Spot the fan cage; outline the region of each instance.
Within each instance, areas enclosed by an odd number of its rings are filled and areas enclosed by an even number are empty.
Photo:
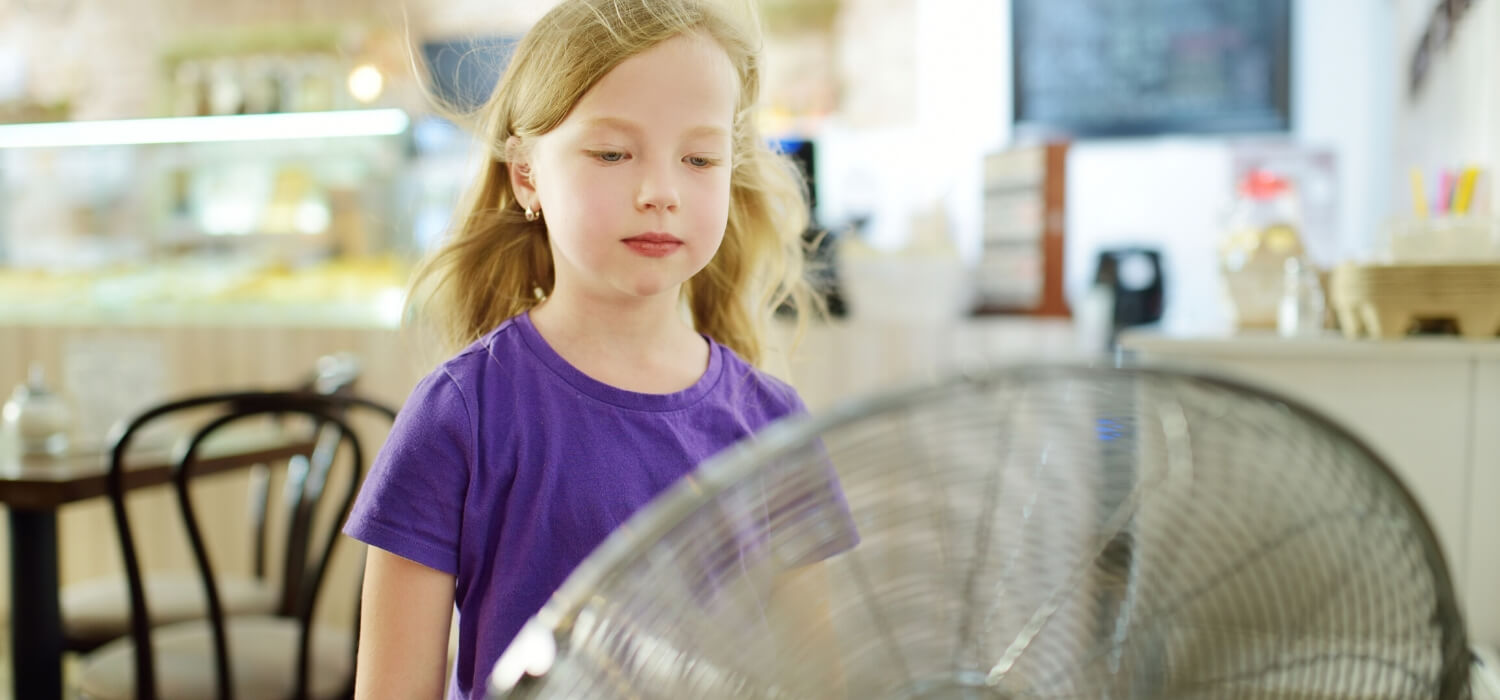
[[[820,416],[786,420],[711,460],[631,518],[578,567],[497,663],[489,692],[495,697],[1018,698],[1467,697],[1468,650],[1463,624],[1441,549],[1419,506],[1388,465],[1365,444],[1316,410],[1235,379],[1156,368],[1021,366],[988,370],[846,403]],[[827,609],[810,611],[780,591],[789,577],[810,569],[826,580]]]

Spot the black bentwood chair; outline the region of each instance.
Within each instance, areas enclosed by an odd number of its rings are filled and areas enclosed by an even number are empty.
[[[170,698],[343,698],[352,694],[358,615],[349,629],[314,622],[315,612],[342,523],[357,493],[374,442],[364,442],[352,423],[369,413],[387,429],[396,411],[347,391],[331,393],[273,391],[214,394],[185,398],[150,408],[115,432],[108,481],[130,592],[130,634],[85,656],[79,682],[82,696],[99,700]],[[283,589],[274,612],[259,614],[227,614],[220,579],[211,563],[202,515],[194,507],[189,483],[213,472],[213,455],[204,445],[238,425],[272,422],[289,442],[304,441],[309,447],[305,459],[288,459],[286,491],[291,495]],[[147,425],[192,414],[196,424],[174,454],[174,490],[197,568],[206,609],[199,619],[152,626],[144,579],[125,503],[125,457],[132,441]],[[319,517],[320,508],[337,508],[334,517]],[[337,490],[325,488],[330,483],[342,484]]]

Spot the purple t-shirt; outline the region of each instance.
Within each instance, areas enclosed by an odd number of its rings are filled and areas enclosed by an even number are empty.
[[[792,387],[751,367],[729,349],[710,340],[708,369],[694,385],[673,394],[642,394],[615,388],[588,377],[555,353],[523,314],[508,321],[436,369],[416,386],[373,464],[344,531],[355,539],[456,577],[455,599],[459,614],[458,652],[449,697],[482,697],[489,670],[524,623],[540,609],[571,572],[608,534],[654,497],[707,458],[783,416],[806,410]]]

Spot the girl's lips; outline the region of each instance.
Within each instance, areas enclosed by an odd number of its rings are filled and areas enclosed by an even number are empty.
[[[649,232],[626,239],[623,241],[632,251],[643,256],[657,258],[667,256],[674,252],[684,244],[681,240],[667,233]]]
[[[674,238],[670,240],[651,240],[642,236],[624,240],[625,245],[634,252],[643,256],[656,258],[668,256],[684,245],[681,241]]]
[[[676,237],[666,233],[650,232],[626,239],[626,242],[634,241],[654,243],[669,243],[680,244],[683,242]]]

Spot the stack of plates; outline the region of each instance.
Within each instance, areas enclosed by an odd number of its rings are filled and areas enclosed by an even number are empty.
[[[1449,319],[1456,323],[1459,333],[1466,338],[1491,338],[1500,333],[1500,263],[1483,264],[1438,264],[1342,265],[1333,272],[1330,286],[1331,302],[1346,337],[1398,338],[1405,335],[1417,320]]]

